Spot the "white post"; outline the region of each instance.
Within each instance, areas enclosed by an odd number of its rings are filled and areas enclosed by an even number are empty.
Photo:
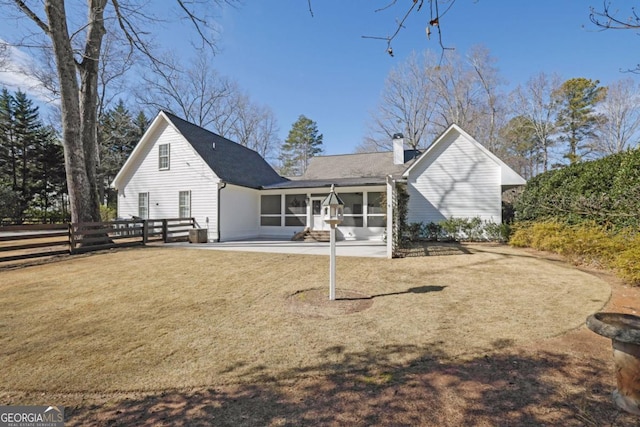
[[[333,301],[336,296],[336,260],[335,262],[336,254],[336,243],[335,239],[336,231],[336,224],[331,224],[330,233],[330,288],[329,299]]]
[[[393,258],[393,244],[394,230],[393,209],[394,187],[394,182],[391,176],[387,176],[386,181],[386,200],[387,204],[386,209],[386,218],[387,258]]]

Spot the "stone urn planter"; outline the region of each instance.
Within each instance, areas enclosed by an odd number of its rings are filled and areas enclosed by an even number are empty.
[[[603,312],[594,314],[588,317],[586,323],[588,328],[598,334],[612,339],[613,355],[616,371],[617,387],[612,396],[615,403],[618,407],[633,414],[640,415],[640,317],[628,314]]]

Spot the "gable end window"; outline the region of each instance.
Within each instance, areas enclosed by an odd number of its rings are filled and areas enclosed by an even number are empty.
[[[170,166],[170,144],[161,144],[158,146],[159,158],[159,170],[169,170]]]

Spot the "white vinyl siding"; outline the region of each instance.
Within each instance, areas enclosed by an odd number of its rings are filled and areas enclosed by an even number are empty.
[[[220,192],[220,218],[221,223],[220,232],[220,237],[222,241],[236,240],[242,239],[255,238],[259,233],[260,191],[230,184],[227,184]]]
[[[170,144],[160,144],[158,147],[158,151],[159,155],[158,160],[159,170],[170,170]]]
[[[191,191],[179,191],[179,218],[187,218],[191,217]]]
[[[138,215],[140,218],[147,219],[149,218],[149,193],[143,192],[138,194]]]
[[[453,132],[438,144],[433,151],[428,152],[429,157],[425,158],[412,169],[408,178],[409,201],[408,206],[408,222],[436,223],[452,217],[463,218],[479,217],[484,220],[501,222],[501,185],[500,166],[473,143],[457,132]]]
[[[218,228],[218,209],[217,200],[219,179],[185,139],[171,126],[162,121],[146,136],[150,139],[140,150],[131,167],[129,174],[122,179],[122,187],[118,192],[118,217],[128,217],[138,214],[138,193],[144,192],[150,194],[149,205],[149,218],[176,218],[180,216],[179,191],[190,191],[190,217],[194,217],[199,227],[209,227],[209,240],[216,240]],[[170,144],[171,158],[170,170],[158,171],[158,159],[159,145]],[[220,190],[224,193],[228,188]]]

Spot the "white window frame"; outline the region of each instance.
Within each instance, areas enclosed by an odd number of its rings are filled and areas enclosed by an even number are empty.
[[[138,193],[138,216],[143,219],[148,219],[149,217],[149,193],[147,192],[140,192],[142,193]]]
[[[170,144],[169,143],[165,144],[158,144],[158,164],[159,170],[170,170]],[[166,146],[166,153],[163,153],[163,150]]]
[[[386,215],[385,208],[382,206],[380,207],[381,211],[380,213],[369,213],[369,195],[375,193],[380,193],[382,198],[384,198],[384,191],[372,191],[370,192],[366,192],[365,195],[364,203],[363,203],[366,207],[365,224],[364,222],[365,227],[371,227],[369,224],[369,217],[375,217],[382,218]],[[384,227],[383,225],[378,227]]]
[[[283,202],[284,204],[283,198],[281,194],[264,194],[260,196],[260,226],[271,227],[275,227],[276,225],[262,225],[262,219],[268,219],[277,218],[280,223],[276,226],[282,226],[283,222]],[[263,198],[268,196],[273,196],[279,198],[279,204],[280,208],[278,213],[263,213]]]
[[[191,218],[191,190],[185,191],[179,191],[179,205],[178,214],[179,218]],[[186,200],[184,199],[186,195]]]
[[[284,225],[288,227],[308,227],[307,220],[308,220],[307,215],[309,207],[309,202],[307,194],[303,193],[293,193],[291,194],[285,194],[283,198],[284,202]],[[295,198],[300,197],[302,202],[304,203],[304,213],[296,212],[298,213],[289,213],[288,210],[290,207],[287,202],[287,199],[292,196]],[[301,223],[294,225],[287,225],[287,219],[296,219]],[[294,208],[299,206],[290,206]]]

